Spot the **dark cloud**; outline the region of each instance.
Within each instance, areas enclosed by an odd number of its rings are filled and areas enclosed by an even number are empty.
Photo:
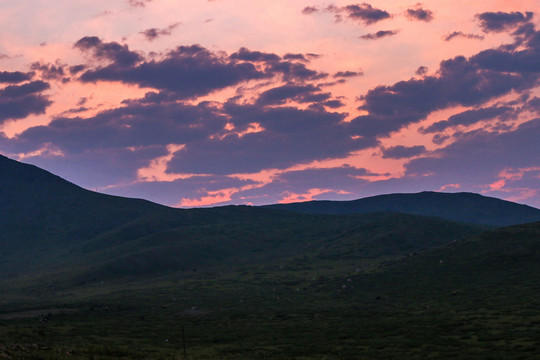
[[[220,139],[214,138],[188,144],[185,151],[178,152],[170,164],[170,171],[202,174],[206,173],[221,174],[249,173],[271,168],[284,168],[295,164],[345,155],[354,150],[376,145],[374,139],[353,139],[348,128],[348,124],[342,122],[344,114],[309,109],[303,110],[292,107],[266,108],[261,106],[228,104],[224,110],[238,131],[245,131],[251,123],[258,123],[265,131],[246,134],[242,136],[231,134]]]
[[[540,166],[540,160],[537,155],[540,151],[540,144],[537,140],[540,135],[540,119],[535,119],[520,125],[517,130],[506,132],[479,130],[458,135],[453,143],[443,149],[435,151],[432,156],[412,160],[406,167],[406,174],[411,176],[432,174],[428,177],[437,179],[441,183],[445,184],[454,183],[460,183],[466,185],[470,188],[476,186],[478,191],[478,184],[486,185],[494,182],[499,179],[500,172],[508,168],[524,168]]]
[[[455,31],[451,33],[444,37],[444,41],[449,41],[458,38],[474,39],[483,40],[485,36],[469,33],[464,33],[460,31]]]
[[[0,83],[11,83],[13,84],[31,80],[33,78],[34,74],[33,72],[26,72],[14,71],[16,72],[1,71],[0,74]]]
[[[257,100],[257,104],[265,106],[270,105],[279,105],[284,104],[288,101],[295,101],[300,103],[319,102],[326,101],[331,97],[331,93],[322,93],[320,88],[312,85],[304,85],[288,84],[286,85],[270,89],[260,94]]]
[[[415,72],[415,74],[419,76],[423,76],[427,74],[429,70],[429,68],[425,66],[420,66]]]
[[[325,78],[327,74],[307,68],[304,63],[293,61],[283,61],[281,57],[272,53],[266,53],[242,48],[229,56],[223,52],[217,53],[212,52],[198,45],[180,46],[167,54],[162,59],[145,60],[137,53],[132,51],[125,45],[120,45],[116,43],[105,43],[95,37],[85,37],[77,42],[75,46],[80,49],[91,52],[95,58],[113,60],[109,65],[86,70],[79,78],[85,82],[108,81],[119,81],[168,92],[170,97],[174,94],[178,99],[193,98],[249,80],[264,79],[280,76],[285,81],[303,82]],[[291,56],[297,58],[297,54]]]
[[[27,148],[21,148],[19,152],[28,152],[39,148],[48,143],[54,144],[62,151],[70,154],[81,153],[89,150],[102,151],[109,149],[135,147],[164,146],[169,144],[188,143],[202,140],[222,130],[226,123],[226,118],[215,109],[204,103],[195,106],[175,103],[169,104],[147,104],[136,102],[131,102],[127,106],[102,112],[92,118],[59,118],[54,120],[46,126],[39,126],[28,129],[19,136],[21,145]]]
[[[375,33],[370,33],[360,36],[361,39],[368,40],[376,40],[385,37],[396,35],[399,31],[400,30],[380,30],[382,31],[378,31]]]
[[[21,119],[31,114],[40,114],[44,113],[47,107],[52,104],[46,95],[43,95],[42,92],[49,89],[50,85],[43,81],[35,81],[20,85],[10,85],[0,90],[0,123],[9,119]]]
[[[518,51],[508,51],[496,49],[489,49],[481,52],[471,58],[471,63],[483,68],[495,71],[502,72],[522,73],[523,74],[540,72],[540,47],[535,48],[530,48]]]
[[[386,148],[382,148],[383,158],[398,159],[409,158],[417,156],[424,154],[426,150],[425,146],[421,145],[408,147],[400,145],[392,147]]]
[[[356,128],[359,136],[384,136],[409,124],[420,121],[433,111],[457,105],[468,106],[477,106],[499,96],[515,91],[521,91],[534,87],[540,76],[540,64],[537,49],[529,48],[520,51],[490,50],[484,51],[468,59],[462,56],[447,60],[441,62],[438,73],[433,76],[426,76],[421,79],[413,79],[402,81],[390,86],[379,86],[368,91],[366,95],[361,98],[365,102],[360,108],[369,112],[369,114],[358,117],[351,122]]]
[[[314,14],[312,13],[317,13],[319,11],[317,7],[311,6],[307,6],[302,10],[302,14],[309,15]]]
[[[418,8],[411,9],[407,9],[405,13],[406,17],[410,20],[417,20],[422,21],[429,22],[433,20],[433,12],[429,10],[424,9],[420,7],[416,7]]]
[[[39,62],[35,62],[31,64],[31,70],[35,71],[40,73],[41,77],[46,80],[60,80],[67,81],[66,77],[66,70],[65,72],[66,65],[58,64],[48,64]]]
[[[106,67],[88,70],[79,77],[84,82],[107,81],[119,81],[171,92],[180,98],[189,98],[207,94],[213,91],[237,84],[244,81],[255,79],[260,79],[271,76],[256,69],[252,63],[236,61],[220,54],[213,53],[198,45],[181,46],[167,54],[164,59],[158,60],[146,61],[136,65],[124,66],[114,63]],[[126,47],[126,51],[130,52]]]
[[[500,32],[512,29],[523,23],[530,21],[533,17],[533,12],[528,12],[524,13],[520,12],[483,12],[485,13],[477,14],[476,17],[480,22],[480,26],[485,33],[494,32]]]
[[[136,52],[130,51],[127,45],[122,45],[116,42],[104,42],[96,36],[88,36],[82,38],[75,43],[74,47],[82,51],[91,52],[96,59],[101,60],[109,60],[113,62],[114,66],[130,67],[143,60],[142,56]]]
[[[34,81],[29,83],[21,85],[11,85],[4,88],[0,90],[0,98],[4,99],[8,98],[10,99],[23,97],[34,94],[39,93],[50,88],[49,84],[43,81]]]
[[[158,28],[150,28],[145,30],[141,32],[140,33],[145,36],[145,37],[148,41],[152,41],[158,38],[159,37],[164,36],[171,35],[172,31],[180,25],[182,23],[175,23],[170,25],[165,28],[160,29]]]
[[[338,71],[340,72],[336,72],[333,76],[335,78],[347,78],[360,76],[364,75],[363,72],[349,71]]]
[[[534,97],[528,101],[526,105],[526,109],[530,111],[535,112],[538,114],[540,114],[540,98],[538,97]]]
[[[271,74],[282,74],[284,81],[304,81],[319,80],[327,77],[329,74],[318,72],[314,70],[307,68],[305,64],[286,61],[280,61],[282,62],[270,63],[267,72]]]
[[[348,18],[354,20],[359,21],[367,25],[373,24],[380,21],[391,17],[389,13],[383,10],[371,7],[373,6],[366,3],[360,4],[348,5],[338,10],[347,13]]]
[[[288,53],[283,56],[284,61],[285,60],[300,61],[304,62],[308,62],[310,61],[307,56],[306,56],[302,54],[298,54]]]
[[[514,112],[514,108],[507,106],[492,106],[492,107],[469,110],[460,113],[452,116],[445,120],[436,122],[426,128],[421,128],[419,132],[426,133],[430,133],[439,132],[451,127],[462,125],[468,126],[484,120],[491,120]]]
[[[75,75],[75,74],[79,73],[87,68],[86,65],[81,65],[83,64],[79,65],[70,66],[69,69],[71,75]]]
[[[332,109],[337,109],[342,107],[346,105],[341,101],[339,100],[330,100],[325,102],[321,104]]]
[[[236,52],[230,55],[230,59],[237,60],[249,61],[254,62],[279,62],[281,59],[281,57],[275,54],[271,53],[266,53],[258,51],[251,51],[246,48],[241,48]]]

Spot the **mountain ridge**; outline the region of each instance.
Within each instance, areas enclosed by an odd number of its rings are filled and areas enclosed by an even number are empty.
[[[356,214],[380,211],[387,211],[419,215],[439,217],[454,221],[496,226],[507,226],[531,222],[540,221],[540,209],[474,193],[467,192],[451,193],[426,191],[417,193],[406,193],[386,194],[347,201],[320,200],[285,204],[275,204],[262,206],[273,209],[315,214]]]

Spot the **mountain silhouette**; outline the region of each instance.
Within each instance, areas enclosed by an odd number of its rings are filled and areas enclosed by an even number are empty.
[[[427,192],[407,194],[393,194],[381,195],[349,201],[313,201],[296,203],[267,205],[267,208],[314,214],[356,214],[387,211],[427,216],[434,216],[454,221],[497,226],[505,226],[540,221],[540,210],[532,207],[468,192],[455,193]]]

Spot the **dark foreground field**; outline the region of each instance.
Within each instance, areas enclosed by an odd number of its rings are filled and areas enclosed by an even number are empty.
[[[529,359],[540,358],[540,225],[532,224],[499,230],[397,260],[393,260],[363,269],[355,268],[355,261],[331,260],[303,263],[300,258],[279,264],[254,265],[228,273],[185,270],[172,277],[136,282],[115,280],[111,283],[100,283],[67,289],[51,289],[41,294],[41,301],[14,303],[6,300],[0,319],[0,357],[18,359],[183,359],[182,327],[188,359]]]

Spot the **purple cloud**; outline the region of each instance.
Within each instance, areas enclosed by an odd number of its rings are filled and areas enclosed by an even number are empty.
[[[424,9],[420,7],[413,9],[407,9],[405,13],[406,17],[410,20],[416,20],[428,22],[432,21],[434,17],[432,11]]]
[[[116,42],[111,42],[107,43],[94,36],[88,36],[82,38],[75,43],[74,47],[82,51],[91,52],[96,59],[101,60],[110,60],[117,66],[127,67],[132,66],[143,60],[142,56],[136,52],[130,51],[127,45],[122,45]]]
[[[319,11],[317,7],[311,6],[307,6],[302,10],[302,14],[309,15],[314,14],[312,13],[317,13]]]
[[[462,56],[447,60],[441,62],[439,70],[436,76],[427,76],[421,79],[413,79],[402,81],[390,86],[379,86],[368,91],[366,95],[362,97],[364,103],[360,108],[366,111],[370,114],[360,116],[353,120],[352,124],[357,130],[357,134],[361,136],[385,136],[409,124],[417,122],[424,118],[433,111],[457,105],[468,106],[477,106],[499,96],[515,91],[522,91],[534,87],[540,77],[540,66],[538,54],[540,50],[540,41],[537,43],[532,40],[539,36],[537,31],[530,33],[526,43],[529,47],[520,51],[507,50],[503,48],[496,50],[486,50],[468,59]]]
[[[289,100],[296,101],[300,103],[310,103],[308,102],[317,103],[322,102],[327,100],[331,97],[331,93],[321,93],[321,89],[312,85],[304,85],[288,84],[286,85],[270,89],[260,94],[257,100],[257,105],[273,105],[284,104]]]
[[[370,25],[380,21],[391,17],[389,13],[386,11],[372,7],[372,5],[365,3],[360,4],[348,5],[339,10],[346,12],[348,17],[353,20],[359,21],[367,25]]]
[[[424,154],[426,150],[425,146],[421,145],[408,147],[400,145],[382,149],[383,158],[398,159],[410,158]]]
[[[483,40],[485,36],[468,33],[464,33],[460,31],[455,31],[451,33],[444,37],[444,41],[449,41],[458,38],[474,39]]]
[[[478,130],[457,135],[454,142],[445,148],[436,151],[428,157],[424,157],[413,160],[406,166],[406,174],[410,176],[432,174],[431,177],[435,178],[442,183],[466,183],[469,187],[481,184],[487,185],[497,180],[501,171],[507,168],[527,168],[540,166],[540,160],[537,155],[540,151],[540,144],[537,140],[540,135],[540,119],[535,119],[520,125],[517,130],[505,132]]]
[[[0,90],[0,123],[1,123],[9,119],[21,119],[26,117],[31,114],[40,114],[44,113],[47,107],[52,104],[47,95],[43,95],[42,92],[49,89],[50,85],[43,81],[34,81],[21,85],[10,85]]]
[[[364,75],[363,72],[349,71],[338,71],[340,72],[336,72],[333,76],[335,78],[347,78],[360,76]]]
[[[419,76],[423,76],[427,74],[429,70],[429,68],[425,66],[419,66],[415,72],[415,74]]]
[[[436,122],[426,128],[421,128],[419,132],[426,133],[433,133],[442,131],[450,127],[454,127],[460,125],[464,125],[466,126],[474,124],[481,121],[495,119],[504,115],[509,115],[513,113],[514,109],[508,106],[492,106],[492,107],[468,110],[450,117],[446,120]]]
[[[521,24],[528,22],[533,18],[533,12],[526,12],[525,14],[521,12],[483,12],[485,13],[477,14],[476,17],[480,22],[480,26],[485,33],[494,32],[500,32],[508,30],[516,27]]]
[[[152,41],[158,38],[159,37],[164,36],[171,35],[173,30],[177,28],[181,23],[178,22],[170,25],[165,28],[160,29],[158,28],[150,28],[140,32],[148,41]]]
[[[35,62],[31,64],[31,70],[35,71],[40,73],[42,78],[46,80],[58,80],[67,81],[70,79],[65,77],[66,73],[64,69],[66,65],[58,64],[47,64],[39,62]]]
[[[399,31],[400,30],[382,30],[375,33],[370,33],[360,36],[361,39],[368,40],[377,40],[384,37],[392,36],[396,35]]]
[[[256,62],[279,62],[281,59],[281,57],[275,54],[271,53],[266,53],[258,51],[251,51],[246,48],[241,48],[236,52],[230,55],[229,59]]]
[[[213,91],[237,84],[244,81],[269,77],[269,75],[257,70],[253,64],[246,62],[238,62],[221,55],[215,54],[197,45],[181,46],[167,54],[165,58],[157,61],[153,60],[127,66],[115,63],[105,67],[89,70],[83,73],[80,78],[83,82],[108,81],[120,81],[126,83],[136,84],[142,87],[149,87],[174,93],[180,98],[189,98],[207,94]],[[121,51],[131,52],[126,48]]]
[[[31,80],[33,78],[34,74],[33,72],[26,72],[14,71],[16,72],[1,71],[0,74],[0,83],[11,83],[13,84]]]
[[[59,118],[54,120],[46,126],[38,126],[28,129],[19,136],[21,144],[27,144],[26,148],[19,150],[26,152],[38,149],[47,143],[52,143],[65,153],[82,153],[91,149],[135,148],[139,147],[164,146],[169,144],[186,143],[202,140],[222,130],[226,123],[226,118],[215,109],[204,103],[196,106],[176,103],[166,104],[149,104],[133,101],[126,106],[115,109],[104,111],[93,117],[87,118]]]
[[[224,108],[237,131],[244,131],[255,121],[265,130],[240,136],[233,134],[220,138],[205,139],[187,145],[185,150],[176,154],[170,164],[170,171],[176,172],[226,174],[254,172],[270,168],[282,168],[309,161],[346,155],[355,149],[365,148],[376,144],[375,139],[352,139],[347,124],[342,122],[344,114],[311,109],[302,110],[292,107],[269,108],[251,105],[240,105],[230,103]]]

